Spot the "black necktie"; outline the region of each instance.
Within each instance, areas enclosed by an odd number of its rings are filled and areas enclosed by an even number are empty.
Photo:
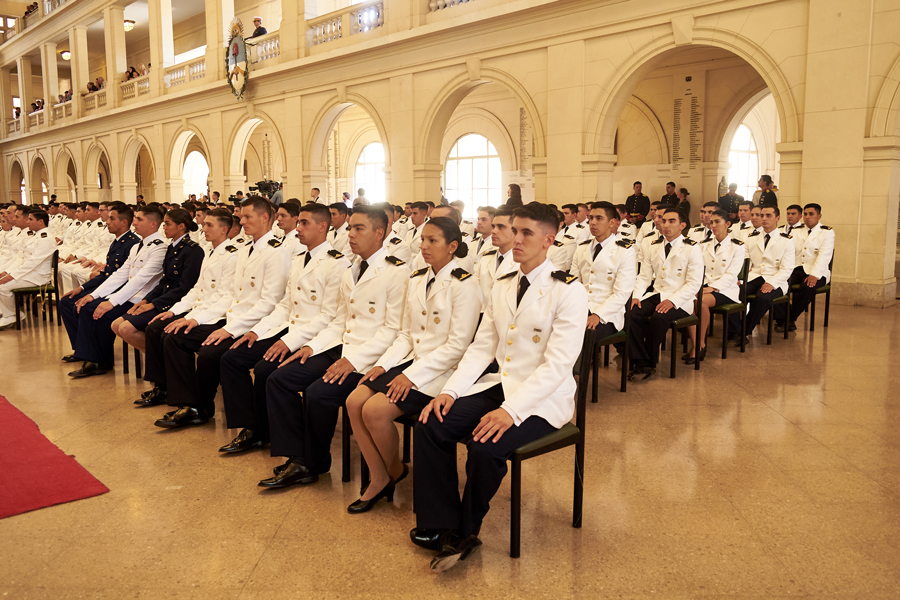
[[[770,234],[766,234],[765,237],[764,246],[764,250],[766,249],[768,244],[770,240]]]
[[[519,287],[517,295],[517,301],[516,305],[518,307],[530,284],[526,276],[522,275],[519,282]]]
[[[311,259],[311,255],[308,251],[304,259],[304,267],[306,267],[309,263]]]
[[[248,256],[252,256],[254,250],[254,246],[252,244],[251,246],[248,255]]]
[[[671,250],[671,243],[666,243],[665,248],[664,246],[665,257],[667,258]]]
[[[213,247],[212,249],[211,247],[209,250],[208,256],[212,256],[212,255],[214,251]]]
[[[139,253],[142,248],[145,242],[141,241],[138,246],[138,249],[136,254]]]
[[[367,261],[363,260],[360,264],[359,273],[357,278],[357,282],[362,279],[362,278],[368,267],[368,265]]]
[[[482,247],[484,243],[484,239],[482,238],[479,242],[477,247],[477,251],[476,254],[481,252]]]
[[[426,286],[426,297],[430,291],[432,285],[435,281],[435,277],[431,277]]]
[[[714,253],[716,253],[721,245],[721,243],[717,243],[714,248]]]
[[[592,261],[592,262],[595,261],[603,246],[599,243],[597,243],[593,252]]]
[[[503,261],[504,257],[502,254],[498,256],[497,268],[499,269],[499,268]]]
[[[704,238],[708,240],[712,237],[712,233],[711,230],[707,230],[706,234],[706,238]]]

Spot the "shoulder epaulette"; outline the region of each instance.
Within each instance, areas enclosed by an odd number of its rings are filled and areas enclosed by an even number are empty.
[[[398,244],[402,242],[402,239],[398,237],[395,237],[390,240],[392,244]]]
[[[87,225],[88,227],[92,226],[93,222],[89,221],[88,220]]]
[[[497,282],[498,281],[506,279],[513,277],[517,274],[518,270],[513,270],[497,278]]]
[[[692,246],[697,244],[697,242],[693,240],[688,238],[684,238],[684,242],[687,246],[688,245]]]
[[[792,237],[790,234],[782,232],[781,235],[783,237],[784,237],[788,239],[792,239]]]
[[[617,235],[626,237],[632,235],[627,231],[620,231],[616,233],[618,234]]]
[[[751,227],[750,226],[750,225],[745,224],[747,223],[742,223],[740,229],[743,230]]]
[[[330,226],[328,232],[332,232],[336,230],[335,229],[332,225],[331,228]]]
[[[400,266],[405,264],[405,262],[397,257],[392,255],[389,255],[385,257],[386,261],[396,266]]]
[[[47,233],[46,232],[42,232],[40,236],[41,238],[45,238],[47,237]]]
[[[593,241],[589,239],[584,241],[578,244],[581,246],[583,245],[587,245],[591,244],[591,241]]]
[[[147,245],[160,245],[164,244],[163,240],[159,239],[156,239],[152,241]]]
[[[238,243],[244,243],[245,240],[241,237],[234,240]]]
[[[34,231],[29,230],[26,235],[30,236],[34,236],[35,235]]]
[[[279,247],[282,245],[282,241],[281,241],[277,239],[272,239],[268,241],[268,245],[269,245],[275,248]]]
[[[629,240],[619,239],[621,240],[616,240],[616,245],[618,245],[622,247],[627,249],[632,247],[635,243],[633,240]]]
[[[408,221],[408,217],[403,216],[405,217],[401,218],[399,222],[404,224]]]
[[[232,245],[228,245],[225,249],[227,252],[232,253],[237,251],[237,249],[236,247]]]
[[[567,284],[569,284],[576,280],[577,280],[577,276],[571,275],[568,272],[559,270],[560,271],[555,271],[551,274],[551,278],[559,280]]]
[[[462,222],[469,225],[471,225],[473,224],[469,221],[465,220]]]
[[[101,223],[97,226],[101,228],[105,228],[106,226],[106,224],[105,223]]]
[[[496,248],[491,250],[490,250],[483,253],[483,256],[490,256],[495,254],[499,251]]]
[[[451,271],[451,275],[461,281],[463,281],[472,276],[472,274],[461,268],[458,268]]]
[[[75,224],[77,226],[79,226],[83,223],[80,221],[76,221]]]
[[[665,239],[663,238],[665,237],[661,236],[652,242],[651,241],[651,245],[660,244]]]
[[[738,245],[744,245],[744,242],[738,239],[732,238],[731,239],[732,243]]]
[[[556,239],[553,243],[554,246],[557,247],[562,247],[564,244],[561,242],[557,240]],[[566,237],[568,237],[567,235]]]
[[[705,228],[701,225],[699,225],[695,227],[694,226],[693,231],[701,231]]]
[[[334,249],[327,251],[328,255],[336,259],[344,258],[343,257],[344,255],[338,251]]]
[[[564,238],[567,239],[573,240],[576,239],[572,236],[568,235],[564,235]]]
[[[832,230],[832,226],[820,225],[820,228],[823,230]]]
[[[425,274],[428,272],[428,267],[426,267],[416,271],[411,274],[410,278],[414,278]]]
[[[580,224],[576,224],[576,228],[583,229],[584,227],[584,225],[579,223]]]
[[[749,234],[748,237],[752,237],[757,236],[760,234],[758,230],[755,230],[755,231]]]
[[[183,241],[185,245],[190,246],[199,246],[199,244],[193,240],[188,237],[186,237]]]
[[[702,244],[705,243],[715,240],[714,236],[709,238],[707,238],[699,242],[700,243]]]
[[[462,232],[462,236],[464,237],[468,237],[470,235],[469,232]]]

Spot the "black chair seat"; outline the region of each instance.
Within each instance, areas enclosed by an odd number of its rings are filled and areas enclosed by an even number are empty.
[[[685,317],[671,321],[668,326],[678,329],[698,324],[700,319],[695,315],[690,315]]]
[[[31,301],[33,315],[37,315],[37,305],[34,301],[35,296],[45,297],[46,301],[42,303],[43,318],[52,324],[53,318],[53,306],[59,304],[60,292],[57,288],[59,251],[57,249],[53,254],[51,260],[51,274],[50,279],[45,285],[30,286],[18,288],[12,290],[14,300],[16,316],[16,330],[21,330],[21,323],[22,319],[21,308],[27,299]],[[56,314],[57,325],[62,326],[61,317],[57,307]]]
[[[56,292],[56,287],[51,285],[46,285],[44,286],[36,286],[17,288],[12,290],[14,294],[21,293],[33,293],[52,292]]]
[[[729,304],[725,304],[710,308],[710,312],[717,314],[729,314],[741,311],[745,306],[741,303],[731,303]]]
[[[513,453],[523,459],[539,456],[567,446],[574,445],[580,438],[580,429],[570,422],[565,424],[563,427],[543,437],[533,441],[518,448]]]
[[[623,342],[626,340],[626,334],[624,330],[619,331],[600,340],[597,343],[598,346],[605,346]]]

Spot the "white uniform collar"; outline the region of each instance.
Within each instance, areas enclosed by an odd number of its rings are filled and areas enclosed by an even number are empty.
[[[546,258],[544,262],[527,274],[522,273],[521,268],[519,270],[519,274],[517,278],[517,285],[523,275],[529,281],[529,285],[534,284],[536,280],[540,277],[543,272],[549,268],[552,269],[552,262]]]
[[[187,234],[184,234],[171,242],[171,245],[175,246],[176,245],[182,241],[186,236],[187,238]]]
[[[255,251],[259,245],[261,246],[269,242],[269,240],[274,239],[274,234],[270,229],[262,236],[256,241],[252,243],[252,247]]]
[[[617,237],[615,233],[609,236],[602,242],[600,242],[601,250],[607,247],[611,244],[616,242]],[[596,247],[598,243],[596,238],[592,238],[592,242],[590,248],[592,254]]]
[[[329,242],[325,241],[314,248],[306,250],[311,257],[311,260],[316,257],[323,252],[327,252],[333,249],[332,245]]]
[[[157,230],[155,232],[143,239],[142,240],[145,246],[150,242],[158,239],[163,241],[163,236]]]

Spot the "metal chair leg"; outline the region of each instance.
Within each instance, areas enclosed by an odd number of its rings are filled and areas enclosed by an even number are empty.
[[[773,314],[774,304],[769,310],[767,314],[767,340],[766,345],[772,345],[773,334],[774,328],[774,323]]]
[[[590,357],[591,363],[592,391],[592,403],[597,403],[599,394],[598,378],[599,374],[599,365],[600,353],[602,350],[599,346],[592,350]],[[609,345],[606,348],[608,353]],[[608,365],[608,359],[606,364]]]
[[[135,370],[136,378],[141,379],[142,377],[142,359],[140,351],[138,348],[134,348],[134,354]]]
[[[403,455],[402,462],[406,464],[410,463],[411,447],[412,427],[404,423],[403,438]]]
[[[812,332],[815,330],[816,303],[816,295],[813,295],[811,302],[809,306],[810,310],[809,314],[810,316],[810,320],[809,331]]]
[[[611,345],[606,345],[604,349],[604,367],[608,367],[610,361]]]
[[[348,413],[346,407],[342,407],[342,482],[347,482],[351,481],[351,457],[350,446],[351,426]]]
[[[130,371],[129,366],[129,355],[128,346],[127,342],[123,341],[122,345],[123,357],[123,374],[129,374]]]
[[[520,537],[521,519],[521,460],[517,456],[513,455],[511,462],[512,463],[511,474],[511,513],[510,546],[510,558],[519,558],[521,547]]]
[[[723,314],[723,322],[722,345],[722,360],[727,359],[728,334],[729,318],[730,315],[727,314]],[[714,316],[711,316],[711,322],[714,322]]]
[[[785,311],[786,316],[784,326],[783,338],[788,341],[789,337],[789,330],[790,332],[789,324],[790,320],[791,308],[790,297],[786,305]],[[811,322],[815,321],[814,320],[814,313],[815,315],[814,302],[813,304],[813,311],[811,314]]]
[[[830,288],[825,294],[825,307],[824,324],[825,329],[828,327],[830,308]]]
[[[14,299],[16,315],[16,329],[17,331],[21,330],[21,303],[22,297],[18,294],[14,294]]]
[[[573,528],[582,528],[584,484],[583,478],[584,472],[584,433],[581,431],[581,441],[577,442],[575,446],[575,467],[573,509]]]
[[[674,379],[676,376],[676,354],[677,346],[676,341],[677,331],[674,329],[672,329],[671,360],[670,374],[670,378]]]

